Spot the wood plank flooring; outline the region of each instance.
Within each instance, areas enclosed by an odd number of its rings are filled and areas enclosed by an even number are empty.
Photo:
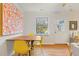
[[[70,46],[69,46],[66,44],[56,44],[50,45],[46,44],[48,45],[42,45],[40,48],[40,45],[36,45],[32,51],[31,52],[31,56],[70,56],[71,54]],[[15,55],[14,54],[14,56],[15,56]]]
[[[70,56],[71,52],[70,51],[70,47],[66,44],[56,44],[52,45],[42,45],[41,49],[40,46],[35,46],[34,50],[32,52],[32,56]]]

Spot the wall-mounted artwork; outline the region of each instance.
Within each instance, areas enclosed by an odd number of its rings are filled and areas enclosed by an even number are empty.
[[[77,30],[77,21],[69,21],[69,30]]]
[[[18,33],[22,33],[23,31],[23,15],[19,9],[17,9],[17,8],[14,4],[8,3],[2,3],[4,4],[0,4],[0,36],[5,35],[9,35]],[[1,8],[2,6],[3,10]]]
[[[64,24],[64,20],[59,20],[57,23],[57,30],[60,31],[64,31],[64,26],[65,28]]]
[[[3,6],[3,35],[7,35],[14,34],[18,33],[23,32],[23,16],[20,10],[18,10],[14,4],[8,3],[4,3]]]

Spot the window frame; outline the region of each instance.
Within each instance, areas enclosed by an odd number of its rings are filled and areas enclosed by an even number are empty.
[[[48,17],[38,16],[40,17],[36,17],[36,35],[48,35]],[[46,26],[47,24],[47,33],[45,34],[46,33],[39,34],[41,33],[37,33],[37,24],[38,20],[41,20],[45,21],[46,19],[47,23]],[[44,18],[45,19],[43,19],[43,18]],[[42,19],[41,19],[41,18],[42,18]]]

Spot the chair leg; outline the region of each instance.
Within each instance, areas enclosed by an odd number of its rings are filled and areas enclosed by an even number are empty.
[[[31,51],[29,49],[29,56],[31,56]]]

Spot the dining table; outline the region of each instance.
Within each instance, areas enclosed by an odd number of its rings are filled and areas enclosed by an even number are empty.
[[[39,36],[33,36],[21,35],[22,36],[13,37],[15,38],[8,39],[6,40],[11,41],[20,40],[27,41],[29,46],[30,46],[31,50],[34,48],[34,41],[39,41],[40,42],[41,41],[41,37]],[[29,55],[31,55],[30,52],[29,50]]]

